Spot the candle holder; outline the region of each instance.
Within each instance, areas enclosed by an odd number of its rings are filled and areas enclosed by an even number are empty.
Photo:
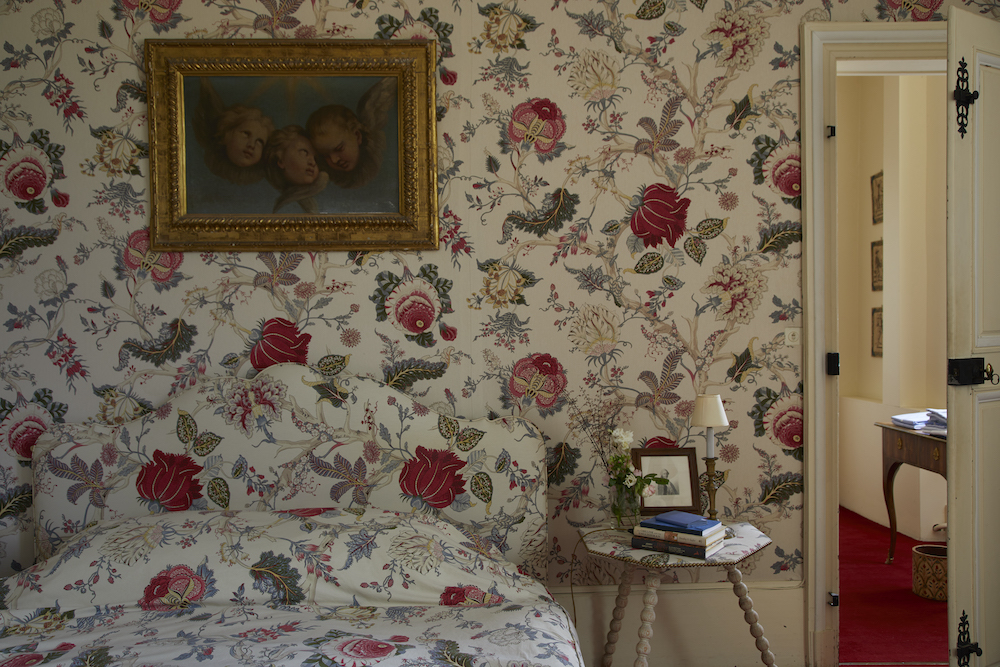
[[[706,463],[706,472],[701,486],[707,491],[709,501],[708,516],[711,519],[716,519],[718,513],[716,507],[716,494],[718,489],[725,483],[727,476],[727,472],[717,472],[715,467],[717,458],[704,457],[703,459]]]

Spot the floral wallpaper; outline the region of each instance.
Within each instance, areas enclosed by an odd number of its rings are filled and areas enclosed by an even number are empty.
[[[704,457],[705,438],[688,421],[697,393],[721,393],[732,424],[716,433],[723,484],[716,497],[723,520],[752,522],[774,539],[746,575],[781,580],[802,578],[802,350],[787,343],[784,328],[802,326],[801,251],[799,24],[804,21],[942,21],[947,9],[942,0],[748,1],[696,0],[517,1],[418,0],[0,0],[0,194],[0,327],[0,568],[11,573],[32,564],[29,456],[38,435],[57,421],[121,422],[153,410],[205,374],[252,375],[273,363],[337,358],[345,370],[380,379],[462,417],[512,413],[535,421],[549,441],[550,583],[607,584],[611,576],[581,553],[576,529],[609,518],[607,475],[598,462],[610,426],[628,428],[647,447],[693,447]],[[437,92],[440,249],[421,252],[155,252],[148,237],[149,147],[143,44],[146,38],[432,39],[438,41]],[[997,18],[998,0],[970,0],[968,8]]]

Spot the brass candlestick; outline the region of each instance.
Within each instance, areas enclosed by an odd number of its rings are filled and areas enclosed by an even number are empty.
[[[715,506],[716,498],[716,492],[718,488],[715,465],[716,465],[716,457],[706,457],[703,459],[706,463],[706,481],[705,485],[709,500],[708,515],[710,519],[716,519],[718,513]]]

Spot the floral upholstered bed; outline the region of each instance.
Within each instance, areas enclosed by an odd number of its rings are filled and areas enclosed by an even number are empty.
[[[370,665],[535,667],[545,665],[583,666],[572,621],[539,581],[547,560],[545,449],[540,433],[523,419],[461,420],[436,411],[371,379],[325,375],[301,365],[283,364],[250,379],[208,378],[139,420],[115,426],[58,425],[36,444],[33,455],[37,564],[0,582],[0,667],[31,665]]]

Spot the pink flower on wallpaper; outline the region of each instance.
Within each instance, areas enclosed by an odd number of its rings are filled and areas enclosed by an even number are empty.
[[[255,333],[257,338],[252,347],[249,356],[252,366],[259,371],[276,364],[283,363],[306,363],[309,344],[311,340],[311,334],[300,333],[296,324],[283,318],[273,318],[263,323],[259,331]]]
[[[54,422],[49,412],[37,403],[27,403],[13,408],[0,424],[0,441],[6,449],[12,451],[20,458],[30,460],[33,448],[39,436],[50,428]]]
[[[654,184],[645,188],[632,214],[630,224],[633,233],[641,240],[646,248],[658,246],[664,240],[673,248],[686,231],[686,220],[690,200],[679,196],[674,188],[664,184]]]
[[[801,147],[799,142],[789,141],[777,144],[763,163],[763,170],[765,181],[772,191],[785,198],[798,198],[801,194]]]
[[[346,667],[369,667],[385,659],[396,655],[398,649],[395,644],[362,636],[354,636],[352,637],[342,637],[324,643],[319,649],[322,653],[336,664]]]
[[[136,489],[139,496],[144,499],[155,502],[168,511],[180,511],[189,509],[194,500],[202,498],[202,484],[195,478],[203,469],[189,456],[164,452],[156,449],[151,460],[141,467],[136,482]]]
[[[250,439],[258,421],[281,421],[282,402],[287,394],[285,385],[266,378],[257,378],[248,386],[242,383],[231,388],[225,392],[222,414],[227,424],[234,425]]]
[[[436,290],[432,284],[420,278],[413,278],[402,282],[386,297],[385,308],[389,320],[395,328],[409,335],[418,335],[429,330],[437,319],[441,311],[441,303]]]
[[[414,458],[405,463],[400,474],[399,483],[401,492],[407,496],[421,500],[431,507],[441,509],[449,507],[457,496],[465,492],[465,480],[459,473],[467,464],[451,451],[428,449],[422,446],[417,446]]]
[[[792,394],[781,398],[774,402],[768,410],[763,419],[765,430],[772,442],[786,449],[800,449],[803,444],[803,427],[804,423],[801,396],[797,394]]]
[[[53,171],[48,155],[39,147],[30,143],[23,143],[16,136],[14,144],[0,159],[0,191],[9,198],[22,203],[32,201],[42,196],[52,179]]]
[[[22,653],[0,661],[0,667],[32,667],[40,664],[45,661],[45,655],[37,653]]]
[[[559,398],[568,383],[562,365],[548,353],[539,353],[523,358],[515,363],[508,387],[512,394],[518,398],[527,397],[533,400],[539,407],[552,407]]]
[[[564,134],[566,130],[566,122],[562,113],[558,107],[548,99],[540,98],[535,98],[519,105],[514,109],[508,128],[508,134],[513,140],[534,145],[535,150],[541,153],[548,153],[554,149],[558,141]]]
[[[134,11],[148,11],[150,19],[155,23],[162,24],[169,22],[173,14],[181,4],[182,0],[158,0],[154,3],[147,0],[122,0],[122,4],[128,9]]]
[[[200,600],[204,596],[208,586],[207,582],[186,565],[178,565],[162,571],[153,577],[145,588],[143,596],[137,603],[143,610],[164,612],[182,610],[188,608],[191,604]]]
[[[927,21],[933,18],[934,13],[938,10],[943,3],[943,0],[921,0],[916,3],[907,2],[905,3],[901,0],[887,0],[887,6],[894,10],[898,10],[904,6],[911,10],[913,21]]]
[[[183,253],[175,252],[158,252],[150,249],[149,228],[142,228],[132,233],[127,240],[126,247],[122,257],[124,264],[133,271],[139,270],[149,273],[153,280],[160,283],[169,282],[175,271],[181,264],[183,260]]]

